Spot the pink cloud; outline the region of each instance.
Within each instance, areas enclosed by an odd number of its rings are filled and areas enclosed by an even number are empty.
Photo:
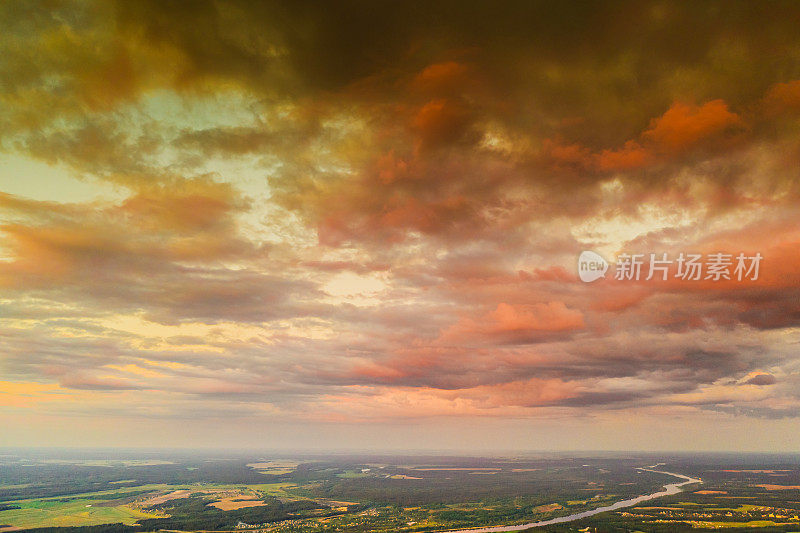
[[[491,339],[512,342],[524,342],[545,338],[552,335],[581,329],[585,326],[583,314],[579,310],[569,309],[563,302],[553,301],[552,302],[526,305],[522,304],[511,305],[504,303],[498,304],[497,308],[477,319],[471,318],[464,318],[443,332],[442,339],[449,341],[472,339]]]

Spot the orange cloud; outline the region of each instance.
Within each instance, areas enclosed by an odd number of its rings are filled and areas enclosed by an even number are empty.
[[[739,132],[744,126],[743,120],[736,114],[730,111],[727,104],[721,100],[713,100],[699,106],[676,103],[662,116],[651,121],[650,128],[642,134],[643,139],[654,143],[660,148],[667,151],[678,152],[694,147],[703,142],[729,134]]]
[[[769,113],[775,114],[786,111],[791,111],[795,112],[800,110],[800,79],[785,83],[779,83],[772,86],[768,91],[764,99],[764,103]]]
[[[553,301],[552,302],[526,305],[522,304],[512,305],[504,303],[498,304],[497,308],[478,319],[464,318],[443,332],[442,340],[449,342],[466,339],[493,338],[516,342],[525,342],[548,337],[556,334],[584,328],[584,317],[580,311],[568,308],[563,302]]]
[[[643,168],[699,146],[709,145],[716,141],[733,139],[746,128],[745,121],[738,115],[730,111],[723,100],[714,100],[699,107],[676,102],[661,116],[651,120],[648,129],[641,134],[639,140],[629,140],[620,148],[595,151],[579,143],[571,143],[558,139],[545,139],[541,151],[545,161],[553,171],[577,173],[581,175],[598,172],[631,171]]]
[[[416,90],[436,93],[451,92],[461,87],[468,81],[469,69],[467,65],[453,61],[447,61],[430,65],[420,72],[413,80],[412,85]]]
[[[376,170],[380,181],[385,184],[389,184],[405,177],[409,176],[409,165],[406,160],[396,155],[393,149],[390,152],[379,157],[376,164]]]
[[[568,309],[563,302],[550,302],[546,304],[522,305],[513,306],[503,303],[499,304],[496,310],[487,315],[494,322],[493,331],[513,331],[536,330],[558,331],[583,328],[583,317],[580,311]]]
[[[235,211],[243,208],[247,205],[229,185],[210,182],[193,182],[187,180],[178,186],[148,189],[131,196],[124,200],[120,207],[120,211],[130,218],[131,223],[144,226],[151,231],[201,232],[217,229],[230,223],[230,215]]]
[[[578,143],[565,143],[561,140],[545,139],[542,144],[542,154],[553,170],[560,171],[577,171],[590,169],[594,161],[594,156],[590,149]]]
[[[99,269],[117,274],[139,268],[149,268],[152,274],[179,260],[205,260],[243,253],[248,246],[239,238],[233,216],[248,206],[229,185],[200,180],[183,180],[172,186],[146,187],[117,204],[60,205],[57,209],[52,203],[23,200],[10,195],[0,195],[0,204],[17,212],[19,221],[0,226],[0,233],[12,255],[11,260],[0,264],[0,281],[7,286],[25,287],[27,283],[53,283],[68,277],[79,278],[87,272]]]
[[[614,150],[604,150],[596,156],[596,163],[599,170],[604,172],[620,170],[631,170],[643,167],[652,162],[653,156],[650,152],[635,141],[627,141],[622,149]]]
[[[417,113],[412,122],[412,128],[417,133],[422,148],[433,148],[456,141],[465,134],[470,120],[470,112],[465,106],[450,100],[432,100],[424,105]]]

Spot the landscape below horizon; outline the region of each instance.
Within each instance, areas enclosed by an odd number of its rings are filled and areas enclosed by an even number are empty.
[[[800,532],[800,454],[706,454],[598,453],[574,454],[547,452],[502,456],[347,454],[300,455],[284,452],[49,449],[0,449],[0,530],[45,533],[131,533],[157,531],[228,531],[322,533],[327,532],[430,532],[462,530],[493,531],[601,532],[606,533],[707,531]],[[682,484],[665,492],[677,480]],[[593,513],[611,505],[611,510]]]

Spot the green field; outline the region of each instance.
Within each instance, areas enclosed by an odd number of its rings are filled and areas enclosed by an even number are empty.
[[[97,506],[102,500],[77,499],[72,501],[62,502],[55,499],[43,499],[9,502],[22,508],[0,511],[0,523],[25,528],[52,526],[82,526],[121,522],[129,525],[136,523],[139,518],[155,518],[159,515],[142,512],[123,505],[110,507],[101,507]]]
[[[7,484],[0,487],[0,504],[21,507],[0,512],[0,522],[17,528],[95,526],[118,523],[131,526],[126,533],[150,531],[256,531],[268,528],[273,533],[416,533],[488,526],[526,524],[591,509],[663,488],[665,475],[638,470],[636,464],[652,464],[653,458],[580,457],[551,457],[524,459],[427,456],[406,467],[368,457],[314,458],[298,464],[290,473],[267,475],[251,466],[278,465],[289,460],[254,463],[252,458],[220,459],[178,456],[172,463],[128,466],[88,466],[42,461],[33,466],[24,461],[0,466],[0,476]],[[550,533],[576,533],[594,528],[605,533],[686,533],[710,531],[789,533],[800,531],[800,489],[769,490],[763,486],[800,486],[800,468],[791,463],[764,464],[761,469],[744,469],[720,461],[696,464],[694,457],[668,467],[703,479],[702,491],[694,488],[636,506],[538,529]],[[396,463],[407,466],[409,459],[402,456]],[[227,509],[212,505],[220,500]],[[474,475],[491,471],[493,475]],[[72,531],[64,533],[101,533]]]
[[[295,483],[283,483],[266,484],[216,484],[206,483],[184,484],[151,484],[127,487],[123,490],[100,491],[60,497],[53,497],[0,502],[21,507],[0,512],[0,524],[23,528],[54,526],[85,526],[112,523],[122,523],[131,525],[143,518],[157,518],[164,515],[145,512],[124,504],[108,506],[100,505],[133,491],[142,491],[165,492],[185,489],[199,492],[239,490],[266,496],[291,497],[284,489],[297,487]],[[107,499],[96,498],[107,495]]]

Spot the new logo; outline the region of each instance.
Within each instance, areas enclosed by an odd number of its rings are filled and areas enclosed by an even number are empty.
[[[609,263],[598,253],[591,251],[582,251],[578,259],[578,274],[582,282],[591,282],[604,277],[609,267]]]

